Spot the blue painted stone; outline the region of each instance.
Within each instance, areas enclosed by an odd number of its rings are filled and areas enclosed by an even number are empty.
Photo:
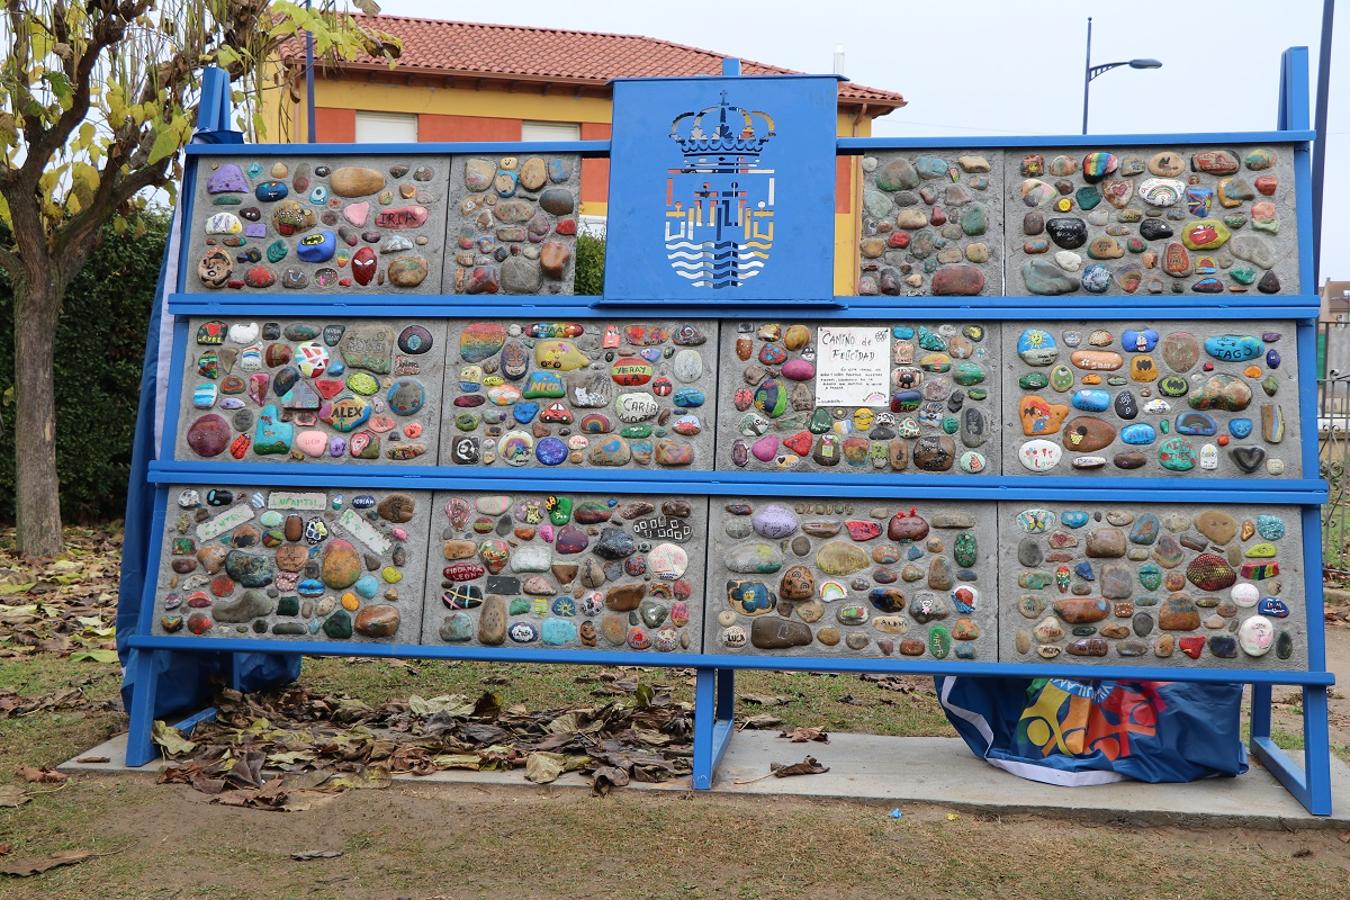
[[[570,166],[566,160],[558,157],[553,157],[548,160],[547,167],[550,181],[556,184],[566,182],[570,176]]]
[[[947,348],[947,342],[941,335],[921,325],[919,331],[919,346],[923,349],[936,352],[945,351]]]
[[[391,386],[387,394],[389,409],[397,415],[410,416],[418,412],[423,407],[426,397],[425,389],[421,383],[412,379],[400,379]]]
[[[1281,356],[1278,351],[1274,349],[1270,349],[1266,354],[1266,364],[1271,369],[1278,369],[1282,360]]]
[[[1278,515],[1262,514],[1257,516],[1257,530],[1261,537],[1268,541],[1278,541],[1286,535],[1286,525]]]
[[[1147,546],[1155,542],[1161,531],[1161,521],[1155,513],[1145,513],[1138,516],[1128,536],[1129,541],[1134,544]]]
[[[1151,444],[1156,438],[1156,432],[1152,424],[1146,423],[1135,423],[1122,428],[1119,434],[1120,438],[1123,443],[1134,445],[1144,445]]]
[[[257,185],[255,190],[255,194],[258,200],[264,202],[272,202],[280,200],[286,197],[288,193],[288,189],[284,182],[273,180],[263,182]]]
[[[694,408],[701,407],[705,402],[705,395],[703,391],[692,387],[682,387],[674,393],[672,400],[675,406],[683,408]]]
[[[1022,331],[1018,338],[1017,351],[1020,357],[1030,365],[1037,366],[1050,365],[1058,355],[1056,340],[1047,330],[1035,328],[1030,328]]]
[[[916,545],[911,545],[907,553],[908,560],[917,560],[923,556],[923,549]]]
[[[649,362],[655,363],[661,359],[661,349],[653,347],[649,347],[640,351],[640,356]]]
[[[641,456],[650,456],[654,451],[652,442],[648,440],[633,440],[630,445],[631,451],[634,455]]]
[[[1140,330],[1128,329],[1122,333],[1121,346],[1126,352],[1151,352],[1155,347],[1159,338],[1157,331],[1150,328]]]
[[[915,159],[914,166],[922,179],[947,178],[948,164],[944,157],[925,155],[921,155]]]
[[[917,410],[922,402],[922,393],[917,390],[905,390],[894,393],[891,400],[891,411],[896,412],[911,412]]]
[[[966,641],[956,642],[954,650],[955,656],[959,659],[970,660],[975,658],[975,647],[972,642]]]
[[[1076,529],[1085,525],[1089,520],[1089,516],[1087,512],[1083,511],[1067,511],[1061,514],[1060,519],[1061,523],[1067,527],[1072,529]]]
[[[318,579],[311,579],[307,578],[300,581],[296,588],[297,593],[303,596],[310,597],[321,596],[325,591],[325,587],[322,581]]]
[[[354,497],[351,504],[354,509],[368,509],[373,508],[376,504],[375,498],[371,495],[364,494]]]
[[[1086,581],[1095,581],[1095,574],[1090,563],[1085,561],[1077,564],[1074,568],[1074,573],[1080,578]]]
[[[1288,617],[1290,613],[1288,606],[1282,599],[1275,597],[1262,597],[1257,606],[1257,610],[1258,614],[1270,617],[1283,619]]]
[[[1204,349],[1211,357],[1224,361],[1240,362],[1254,359],[1263,353],[1263,345],[1259,338],[1251,335],[1237,335],[1229,334],[1209,337],[1204,342]]]
[[[1110,393],[1104,390],[1083,389],[1074,393],[1071,402],[1073,407],[1080,410],[1094,412],[1106,411],[1111,401]]]
[[[1253,427],[1253,421],[1248,418],[1236,418],[1230,420],[1228,424],[1229,431],[1232,436],[1238,439],[1243,439],[1247,437],[1252,433]]]
[[[295,427],[290,421],[282,421],[278,407],[274,404],[268,404],[259,412],[253,443],[254,452],[259,455],[269,455],[286,454],[290,452]]]
[[[527,399],[553,399],[565,396],[566,390],[561,377],[554,372],[539,370],[530,373],[523,395]]]
[[[531,643],[539,639],[539,628],[532,623],[526,622],[516,622],[511,625],[508,630],[508,634],[512,641],[518,643]]]
[[[894,326],[892,329],[893,338],[903,340],[913,339],[916,330],[911,326]]]
[[[515,404],[512,411],[513,416],[516,421],[522,424],[527,424],[533,420],[539,411],[539,404],[526,401]]]
[[[1176,429],[1177,433],[1190,436],[1211,436],[1218,433],[1218,424],[1214,418],[1207,413],[1199,411],[1189,411],[1179,414],[1176,418]]]
[[[345,372],[345,363],[339,360],[330,360],[326,371],[329,376],[339,376]]]
[[[1103,293],[1108,290],[1112,282],[1110,269],[1105,265],[1098,262],[1084,267],[1081,279],[1082,286],[1086,292],[1097,294]]]
[[[547,645],[559,646],[570,643],[577,638],[577,626],[566,618],[547,618],[542,624],[542,642]]]
[[[299,259],[306,262],[315,263],[329,261],[333,256],[336,249],[336,237],[333,231],[327,230],[322,230],[302,237],[297,246],[296,252]]]
[[[571,617],[576,615],[577,611],[576,602],[572,597],[566,596],[559,596],[552,601],[550,608],[554,615],[566,617]]]
[[[328,197],[328,191],[326,187],[322,185],[318,185],[312,189],[309,195],[309,200],[312,205],[320,206],[326,204]]]
[[[737,582],[728,582],[728,597],[734,607],[747,614],[753,614],[760,611],[772,609],[777,601],[776,597],[764,583],[755,581],[741,581]]]
[[[549,436],[540,440],[535,448],[536,457],[543,465],[554,466],[561,464],[568,457],[568,450],[566,445],[560,438]]]
[[[353,588],[357,594],[366,599],[373,599],[379,591],[380,585],[378,578],[374,574],[367,573],[360,576],[354,584]]]

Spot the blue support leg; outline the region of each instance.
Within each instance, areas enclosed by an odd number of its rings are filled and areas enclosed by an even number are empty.
[[[716,691],[717,669],[700,667],[696,670],[694,736],[692,787],[696,790],[708,790],[712,787],[714,766],[714,738],[716,711]]]
[[[716,670],[716,713],[713,734],[712,774],[715,781],[716,771],[734,733],[735,699],[735,669],[725,668]]]
[[[1270,738],[1271,731],[1272,686],[1268,684],[1253,684],[1251,698],[1251,727],[1250,736],[1253,744],[1257,738]]]
[[[133,688],[130,709],[130,719],[126,753],[127,766],[139,767],[158,758],[152,738],[155,704],[158,682],[158,668],[155,664],[155,655],[161,651],[133,647],[127,664],[133,675]]]
[[[1257,721],[1253,722],[1252,750],[1261,762],[1311,814],[1323,816],[1332,814],[1327,695],[1325,685],[1303,687],[1304,741],[1304,764],[1300,766],[1268,736],[1258,736],[1255,732]]]

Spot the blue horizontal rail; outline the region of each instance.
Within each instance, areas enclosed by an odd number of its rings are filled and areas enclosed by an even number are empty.
[[[1128,146],[1299,143],[1312,141],[1316,133],[1310,129],[1269,131],[1153,134],[1114,134],[1027,136],[940,136],[926,137],[904,136],[869,137],[848,137],[837,139],[837,149],[842,154],[857,154],[876,150],[985,148],[990,149],[1024,148],[1029,149],[1071,147],[1092,148]]]
[[[484,467],[291,465],[284,463],[217,463],[159,461],[150,464],[149,481],[166,485],[202,483],[294,487],[329,487],[340,484],[345,489],[459,490],[500,492],[538,490],[603,493],[671,493],[684,496],[775,496],[836,498],[854,493],[871,498],[981,500],[1178,502],[1227,503],[1240,491],[1244,502],[1318,506],[1327,501],[1327,484],[1319,480],[1232,479],[1192,480],[1163,478],[922,475],[872,474],[846,475],[813,474],[779,475],[773,472],[708,470],[671,472],[527,469],[496,469]]]
[[[1297,685],[1334,685],[1335,674],[1327,672],[1096,665],[1086,666],[1043,664],[916,661],[887,658],[864,659],[831,657],[743,656],[686,653],[658,654],[628,652],[436,646],[428,645],[179,637],[135,635],[128,639],[129,646],[143,649],[214,652],[263,652],[294,653],[316,656],[359,656],[377,658],[410,658],[532,663],[791,671],[872,672],[923,675],[948,675],[1032,678],[1047,677],[1179,681],[1194,682]]]
[[[1171,295],[1172,303],[1151,296],[1146,304],[1118,295],[1090,301],[1094,306],[1084,306],[1084,296],[868,297],[839,295],[818,305],[793,303],[774,306],[774,315],[784,319],[796,314],[822,320],[904,319],[921,321],[946,320],[1021,321],[1181,320],[1312,319],[1319,316],[1319,297],[1298,295],[1262,296],[1250,305],[1227,296]],[[665,318],[741,319],[761,308],[742,303],[707,307],[671,305],[601,305],[599,296],[523,295],[490,297],[462,295],[322,294],[218,292],[171,293],[168,312],[180,316],[254,315],[261,316],[312,316],[466,318],[491,317],[529,318],[546,316],[578,319],[651,316],[656,309]]]
[[[184,149],[188,157],[285,156],[305,156],[318,158],[348,156],[395,155],[411,157],[423,156],[480,154],[491,155],[554,154],[577,154],[587,158],[609,156],[610,143],[607,139],[569,141],[369,143],[275,144],[190,144]]]

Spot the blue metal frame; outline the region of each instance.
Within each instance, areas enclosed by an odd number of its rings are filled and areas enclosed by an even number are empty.
[[[928,298],[917,308],[904,298],[822,296],[809,304],[779,303],[776,308],[827,320],[883,319],[1009,321],[1032,317],[1043,320],[1282,320],[1296,322],[1303,479],[1228,479],[1188,482],[1165,478],[990,476],[976,479],[926,475],[788,475],[740,471],[599,473],[594,471],[496,470],[484,467],[294,467],[283,464],[182,462],[173,460],[179,410],[176,396],[168,402],[159,462],[151,463],[148,481],[131,489],[154,493],[152,558],[128,665],[135,674],[127,763],[137,766],[155,757],[151,736],[155,704],[157,657],[161,654],[197,651],[507,661],[580,665],[690,666],[696,670],[693,787],[709,789],[734,730],[735,669],[892,673],[1022,678],[1055,677],[1252,684],[1251,751],[1312,814],[1331,812],[1327,689],[1335,680],[1326,670],[1318,506],[1327,499],[1326,484],[1318,479],[1314,322],[1320,308],[1313,269],[1308,70],[1307,49],[1291,47],[1282,58],[1279,120],[1276,131],[1198,134],[834,139],[837,155],[854,155],[886,149],[1089,147],[1173,144],[1292,144],[1300,241],[1298,294],[1259,297],[1203,296],[1122,298],[988,296]],[[854,491],[889,498],[1054,502],[1072,500],[1150,502],[1227,502],[1239,490],[1250,502],[1301,505],[1308,653],[1305,671],[922,661],[904,659],[744,656],[707,652],[658,655],[620,651],[544,650],[164,636],[153,635],[158,565],[172,484],[203,483],[330,487],[340,480],[343,488],[433,490],[545,489],[584,492],[622,491],[700,496],[768,496],[833,497]],[[187,291],[194,190],[184,190],[178,280],[168,306],[176,320],[169,381],[181,391],[191,348],[187,317],[216,315],[475,318],[480,317],[609,318],[650,314],[651,307],[638,303],[602,307],[603,298],[570,296],[400,296],[356,294],[322,296]],[[571,153],[590,158],[610,156],[610,141],[517,143],[327,144],[322,155],[391,155]],[[1271,739],[1271,689],[1276,683],[1301,687],[1304,711],[1304,765],[1293,762]],[[275,156],[313,155],[313,145],[190,144],[183,184],[194,186],[200,159],[251,153]],[[662,317],[734,319],[746,316],[745,303],[718,308],[662,302]],[[213,714],[208,708],[175,724],[184,729]]]

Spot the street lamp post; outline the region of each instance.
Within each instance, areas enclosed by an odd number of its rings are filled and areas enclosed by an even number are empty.
[[[1092,65],[1091,60],[1092,20],[1090,16],[1087,21],[1087,41],[1084,76],[1082,133],[1088,134],[1089,108],[1089,87],[1092,80],[1105,72],[1118,67],[1125,66],[1136,69],[1154,69],[1162,67],[1162,63],[1156,59],[1140,58],[1104,64]]]

